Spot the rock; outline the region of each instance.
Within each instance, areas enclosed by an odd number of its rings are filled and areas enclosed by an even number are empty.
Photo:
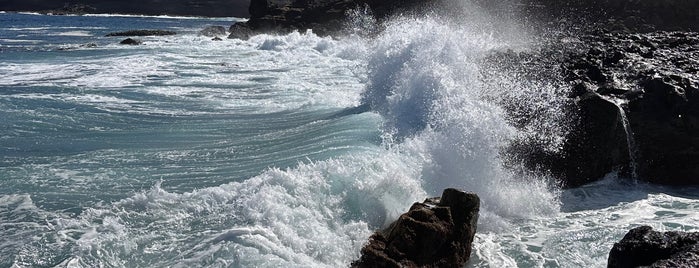
[[[129,30],[131,31],[118,32],[110,33],[106,35],[107,37],[122,36],[159,36],[176,35],[177,33],[173,31],[165,30]]]
[[[614,268],[639,267],[639,266],[660,268],[661,267],[699,267],[699,233],[669,232],[662,233],[654,231],[648,225],[631,229],[620,242],[615,243],[609,254],[608,263],[607,267]]]
[[[253,33],[251,29],[249,27],[247,23],[242,22],[238,22],[230,26],[229,30],[230,34],[228,37],[230,39],[236,39],[247,40]]]
[[[660,75],[648,78],[640,83],[644,93],[629,101],[628,112],[630,123],[639,150],[639,173],[644,180],[655,183],[673,185],[699,185],[699,83],[694,76],[681,74],[677,75]]]
[[[568,136],[561,155],[551,161],[549,170],[558,178],[565,178],[565,187],[574,187],[600,179],[606,174],[620,167],[628,167],[629,161],[628,149],[625,130],[619,108],[617,105],[594,92],[586,92],[576,100],[579,117],[574,129]]]
[[[43,14],[58,15],[82,15],[91,13],[95,13],[96,8],[89,5],[81,4],[73,4],[65,3],[63,7],[59,9],[45,10],[39,12]]]
[[[213,40],[211,41],[222,41],[224,40],[219,37],[215,37],[211,39]]]
[[[128,38],[123,40],[119,43],[122,45],[141,45],[142,43],[143,42],[137,39]]]
[[[636,174],[638,180],[667,185],[699,185],[699,33],[679,32],[658,32],[645,34],[629,33],[615,33],[603,31],[575,36],[583,41],[569,48],[551,47],[553,51],[563,50],[562,67],[563,77],[572,85],[569,96],[573,100],[577,119],[559,152],[550,152],[537,149],[535,144],[516,144],[511,151],[522,158],[524,163],[532,169],[549,171],[567,187],[573,187],[599,179],[609,172],[620,171],[622,176],[631,177]],[[625,130],[619,107],[623,107],[628,123]],[[652,57],[643,56],[652,52]]]
[[[199,32],[199,35],[210,37],[226,36],[228,33],[225,27],[221,26],[208,26]]]
[[[414,203],[408,212],[402,215],[386,229],[375,233],[361,251],[362,255],[360,259],[352,263],[351,267],[462,267],[469,260],[477,224],[480,201],[477,195],[460,191],[455,189],[445,189],[441,198],[430,198],[421,203]]]

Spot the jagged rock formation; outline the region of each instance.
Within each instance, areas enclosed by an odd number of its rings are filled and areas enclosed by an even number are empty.
[[[470,257],[473,239],[476,231],[480,201],[477,195],[460,191],[455,189],[446,189],[440,198],[430,198],[421,203],[414,203],[408,212],[402,215],[385,230],[377,232],[371,236],[369,243],[362,250],[362,255],[360,259],[352,263],[352,267],[460,267],[466,264]]]
[[[699,267],[699,233],[669,232],[662,233],[654,231],[648,225],[631,229],[620,242],[615,243],[609,255],[608,262],[608,267],[613,268],[651,267],[656,268],[670,267],[677,268],[682,268]]]
[[[594,128],[595,124],[607,126],[588,132],[585,136],[588,140],[573,139],[568,143],[574,146],[585,147],[579,150],[572,148],[568,152],[573,154],[590,153],[589,147],[596,151],[585,160],[568,158],[567,168],[571,169],[575,166],[585,169],[587,173],[582,173],[587,180],[595,179],[610,171],[609,165],[623,167],[629,172],[636,172],[640,179],[656,183],[678,185],[699,184],[699,33],[657,32],[649,34],[604,33],[589,36],[581,41],[589,46],[589,50],[571,54],[565,64],[566,76],[582,92],[581,96],[598,95],[621,104],[628,118],[628,132],[630,140],[620,139],[619,134],[626,136],[620,112],[613,114],[613,103],[601,101],[591,107],[585,103],[585,96],[577,100],[583,112],[581,123],[583,130]],[[587,116],[584,111],[590,109],[604,109],[609,115]],[[633,146],[629,153],[628,142]],[[568,173],[566,177],[576,176]]]
[[[543,65],[534,68],[543,68],[547,65],[560,65],[560,73],[570,86],[569,94],[573,121],[561,150],[553,152],[537,148],[537,144],[517,144],[510,150],[530,167],[537,170],[545,170],[561,180],[565,187],[573,187],[600,179],[609,172],[620,171],[624,176],[655,183],[673,185],[699,185],[699,33],[685,32],[667,32],[641,33],[597,31],[565,38],[572,40],[562,46],[557,44],[546,47],[527,57],[528,61]],[[518,60],[521,56],[513,55],[511,60]]]

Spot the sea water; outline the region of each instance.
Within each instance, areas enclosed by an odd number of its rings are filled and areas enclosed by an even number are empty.
[[[538,138],[555,150],[566,130],[561,110],[566,103],[558,81],[539,81],[501,68],[486,58],[495,51],[526,50],[536,39],[514,34],[517,29],[491,28],[475,21],[445,21],[434,18],[396,18],[377,36],[320,37],[310,32],[255,36],[246,41],[233,39],[214,41],[197,33],[207,25],[228,26],[238,19],[117,16],[48,16],[33,14],[0,13],[0,267],[347,267],[373,232],[387,225],[416,201],[439,195],[446,186],[477,192],[483,201],[470,267],[603,267],[612,244],[634,226],[649,225],[658,230],[698,231],[699,227],[699,195],[696,188],[672,188],[640,183],[610,175],[597,183],[562,191],[550,177],[518,168],[508,160],[506,146],[517,139]],[[142,37],[143,46],[119,46],[120,37],[104,37],[107,33],[134,29],[164,29],[178,31],[178,36]],[[536,112],[537,119],[516,127],[507,108],[513,106]]]

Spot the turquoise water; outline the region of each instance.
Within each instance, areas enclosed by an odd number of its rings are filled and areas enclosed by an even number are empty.
[[[371,233],[396,218],[414,202],[439,194],[444,187],[457,187],[477,192],[484,202],[471,267],[604,267],[609,249],[631,227],[644,224],[663,230],[699,230],[699,197],[695,188],[680,189],[640,184],[610,176],[601,182],[566,191],[555,188],[547,177],[506,167],[501,150],[510,142],[521,137],[543,136],[554,145],[566,129],[558,128],[562,99],[557,81],[529,81],[515,74],[487,72],[483,61],[489,52],[508,49],[527,49],[528,45],[467,22],[453,25],[432,18],[395,20],[379,37],[366,39],[354,35],[338,38],[320,37],[310,32],[257,36],[246,41],[225,39],[217,42],[196,33],[207,25],[228,26],[237,19],[113,16],[52,16],[0,13],[0,175],[0,267],[342,267],[357,258],[361,247]],[[143,46],[119,46],[120,37],[103,37],[110,32],[132,29],[166,29],[178,31],[177,36],[143,37]],[[517,101],[546,116],[521,130],[511,126],[502,107]]]

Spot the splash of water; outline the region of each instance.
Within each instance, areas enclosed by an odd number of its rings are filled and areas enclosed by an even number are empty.
[[[441,190],[447,187],[455,187],[476,192],[481,196],[486,220],[492,215],[492,222],[483,226],[494,226],[497,218],[528,217],[558,212],[557,192],[539,177],[517,174],[504,167],[501,151],[518,136],[519,130],[511,126],[506,119],[506,112],[500,105],[507,98],[516,99],[528,96],[507,92],[510,88],[493,86],[482,79],[482,64],[486,56],[494,50],[508,45],[490,34],[464,26],[455,28],[433,18],[395,20],[374,43],[373,52],[369,57],[369,82],[362,101],[384,117],[384,129],[392,135],[400,149],[421,157],[424,164],[420,179],[425,190],[431,195],[438,195]],[[498,100],[491,99],[493,95],[499,96]],[[503,94],[494,93],[495,89]]]

